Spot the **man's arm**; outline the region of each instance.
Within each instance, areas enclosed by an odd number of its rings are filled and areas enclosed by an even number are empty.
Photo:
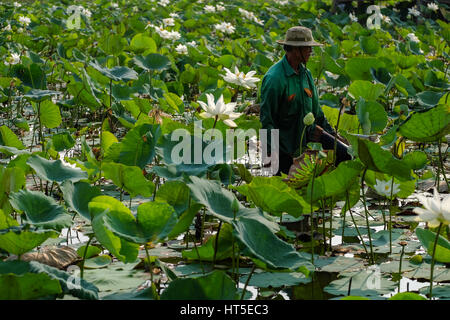
[[[276,128],[273,117],[275,115],[278,113],[279,106],[278,105],[279,101],[280,90],[278,81],[275,81],[275,79],[269,75],[265,75],[262,82],[261,88],[260,119],[261,124],[263,129],[267,129],[267,143],[268,151],[270,154],[271,138],[271,130]]]
[[[315,123],[327,132],[333,135],[334,135],[334,130],[328,122],[324,115],[324,114],[320,106],[318,97],[318,93],[313,81],[311,74],[308,72],[309,81],[312,86],[313,90],[312,104],[312,108],[315,119]]]

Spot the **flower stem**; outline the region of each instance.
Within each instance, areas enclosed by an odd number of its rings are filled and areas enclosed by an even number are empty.
[[[433,247],[432,256],[431,266],[430,281],[430,287],[429,296],[430,300],[432,300],[432,296],[433,280],[434,268],[435,260],[435,256],[436,248],[439,237],[440,231],[443,224],[441,223],[440,223],[438,228],[436,236]]]
[[[315,177],[316,173],[317,164],[318,160],[316,155],[314,170],[312,179],[311,184],[311,200],[310,198],[311,204],[311,263],[314,264],[314,230],[313,211],[313,190]]]
[[[240,300],[243,300],[246,292],[246,289],[251,278],[256,268],[256,265],[254,264],[248,277],[245,283],[242,294]]]
[[[300,144],[300,154],[304,153],[303,152],[303,140],[306,129],[306,126],[304,126],[301,137]]]
[[[349,210],[351,218],[359,237],[360,238],[367,256],[369,256],[367,248],[365,244],[362,236],[357,225],[355,220],[354,219],[353,214],[351,210],[350,205],[347,206],[349,206]],[[347,202],[350,203],[349,198],[349,194],[347,190],[346,193]]]
[[[391,193],[390,197],[389,214],[389,235],[390,249],[389,253],[392,254],[392,214],[391,210],[392,206],[393,188],[394,182],[394,177],[392,177],[391,186]]]
[[[81,263],[80,272],[80,278],[83,279],[84,270],[84,266],[86,258],[86,257],[90,243],[93,237],[89,237],[89,239],[86,245],[83,255],[83,259]]]
[[[368,211],[367,209],[365,196],[364,189],[364,181],[366,173],[368,169],[369,168],[365,167],[362,177],[361,182],[361,188],[363,200],[364,205],[366,222],[367,228],[371,254],[370,255],[370,259],[371,263],[369,264],[374,264],[374,258],[372,242],[370,228],[368,217]]]
[[[218,249],[218,244],[219,236],[222,224],[222,221],[220,221],[219,224],[218,229],[215,240],[214,252],[213,261],[213,266],[215,266],[216,261],[216,257]]]

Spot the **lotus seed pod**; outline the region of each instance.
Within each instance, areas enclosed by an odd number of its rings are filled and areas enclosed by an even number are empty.
[[[315,119],[313,113],[309,112],[311,113],[309,113],[304,117],[303,121],[306,126],[312,125],[314,123]]]

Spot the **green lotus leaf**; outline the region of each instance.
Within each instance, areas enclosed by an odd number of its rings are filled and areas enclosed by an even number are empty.
[[[102,169],[106,178],[112,180],[116,186],[122,188],[128,192],[132,198],[136,197],[137,195],[141,195],[145,197],[151,197],[153,192],[155,188],[154,183],[146,179],[143,174],[141,169],[136,166],[129,166],[118,163],[108,162],[103,164]]]
[[[424,91],[417,94],[418,102],[422,105],[426,107],[433,107],[437,105],[444,94],[444,92]]]
[[[28,300],[48,297],[51,296],[55,296],[61,293],[62,291],[60,284],[57,280],[52,279],[46,274],[41,274],[27,273],[20,275],[11,273],[7,274],[0,274],[0,300]]]
[[[375,270],[368,270],[370,269],[356,272],[345,273],[341,273],[339,279],[333,281],[323,289],[324,291],[337,296],[349,295],[349,285],[350,279],[352,280],[350,290],[350,295],[354,295],[364,297],[378,296],[392,292],[397,287],[397,283],[388,279],[388,278]]]
[[[138,74],[133,70],[127,67],[123,66],[117,66],[110,69],[108,68],[103,67],[98,64],[99,63],[95,61],[88,64],[103,75],[114,81],[123,81],[128,82],[126,81],[134,80],[138,78]]]
[[[54,199],[45,195],[44,193],[37,191],[19,190],[19,191],[10,195],[10,201],[12,206],[17,210],[23,211],[26,216],[26,221],[36,226],[58,230],[71,225],[71,216],[67,214],[62,206],[58,205]]]
[[[408,139],[418,142],[431,142],[436,141],[450,132],[450,105],[441,104],[430,109],[422,111],[415,112],[409,115],[407,119],[399,126],[398,133]]]
[[[58,237],[59,233],[53,230],[26,230],[21,227],[11,227],[6,229],[0,230],[0,248],[12,254],[21,255],[35,248],[40,245],[50,237],[54,238]]]
[[[168,236],[169,239],[173,239],[177,237],[179,235],[189,230],[190,226],[191,225],[194,218],[203,206],[202,205],[198,203],[194,203],[185,212],[180,215],[179,214],[178,220],[176,224],[171,231]]]
[[[385,86],[382,84],[376,83],[378,84],[373,84],[372,82],[363,80],[355,80],[350,86],[348,90],[349,94],[356,100],[359,100],[360,97],[367,101],[373,101],[377,100],[379,96],[383,93]]]
[[[50,129],[56,128],[60,125],[62,121],[59,107],[50,100],[47,100],[40,103],[39,112],[42,125]]]
[[[86,245],[84,245],[77,249],[77,253],[80,257],[84,257],[87,259],[91,258],[100,254],[102,251],[99,247],[90,245],[87,249],[87,252],[84,251],[86,251]],[[86,253],[86,257],[85,254],[85,252]]]
[[[189,250],[184,250],[182,253],[182,257],[191,260],[214,261],[214,256],[217,234],[208,239],[206,243],[199,247]],[[217,242],[216,261],[224,260],[232,257],[232,228],[230,224],[223,224],[221,228]]]
[[[346,136],[362,163],[370,170],[382,172],[400,179],[407,180],[411,180],[411,169],[408,164],[404,161],[399,160],[393,157],[393,155],[388,151],[383,149],[378,145],[368,140],[359,138],[353,135],[347,134]]]
[[[345,70],[352,80],[372,80],[371,68],[377,69],[385,66],[383,62],[376,58],[355,57],[348,60],[347,61],[345,66]]]
[[[5,125],[4,125],[0,127],[0,144],[4,146],[11,147],[21,150],[26,148],[25,147],[21,141],[19,139],[14,132]]]
[[[339,119],[339,131],[346,131],[350,133],[357,133],[360,126],[360,123],[358,119],[357,115],[350,114],[346,113],[342,113]],[[326,118],[332,127],[335,128],[337,124],[337,122],[339,115],[339,109],[330,107],[323,104],[322,109]]]
[[[115,135],[108,131],[103,131],[102,133],[101,146],[103,154],[109,149],[109,147],[115,143],[118,143],[118,139],[115,136]]]
[[[71,208],[86,219],[90,220],[91,218],[88,207],[88,203],[95,197],[101,195],[101,190],[97,187],[91,186],[89,183],[80,181],[75,183],[69,180],[62,183],[60,187],[63,194],[64,199]]]
[[[386,112],[383,106],[377,102],[373,101],[366,101],[363,99],[361,97],[356,106],[357,110],[357,115],[363,129],[363,134],[368,134],[383,131],[387,123],[388,117]]]
[[[387,300],[427,300],[426,298],[418,294],[411,292],[402,292],[396,294]]]
[[[436,247],[435,258],[436,261],[446,263],[450,263],[450,242],[446,239],[440,235],[439,236]],[[426,249],[429,255],[432,255],[433,251],[434,244],[436,237],[436,233],[426,229],[416,228],[416,234],[419,240]]]
[[[156,193],[156,199],[161,199],[165,201],[171,205],[176,211],[179,216],[188,209],[189,205],[190,190],[188,186],[184,182],[180,181],[167,181],[160,187]]]
[[[240,217],[239,220],[232,221],[233,229],[233,234],[248,250],[251,255],[264,262],[269,268],[278,269],[303,270],[300,272],[306,272],[305,269],[309,270],[313,270],[313,267],[305,255],[296,251],[294,247],[278,238],[268,227],[261,222],[243,217]]]
[[[317,177],[314,181],[314,185],[312,185],[312,180],[308,185],[306,199],[311,200],[311,189],[313,193],[312,200],[314,202],[319,200],[343,194],[347,190],[354,184],[355,179],[359,176],[363,169],[363,165],[357,160],[348,160],[340,163],[336,169],[321,176]]]
[[[248,197],[255,205],[263,210],[278,216],[285,212],[295,217],[299,216],[303,213],[310,212],[311,206],[307,201],[297,194],[297,192],[282,181],[281,177],[254,177],[251,183],[236,188],[240,193]]]
[[[108,196],[99,196],[92,199],[88,204],[89,212],[92,218],[92,227],[97,240],[112,254],[118,259],[127,263],[135,261],[137,257],[139,248],[137,244],[128,241],[117,236],[105,226],[104,220],[105,216],[110,214],[111,212],[122,211],[122,214],[131,216],[129,220],[135,219],[129,210],[120,201]]]
[[[48,90],[34,89],[30,89],[24,96],[24,97],[31,101],[36,102],[41,102],[45,100],[49,99],[53,96],[58,94],[58,92],[56,91]]]
[[[235,283],[224,271],[214,271],[207,275],[195,278],[177,279],[169,283],[169,286],[165,289],[161,295],[161,300],[233,300],[238,298]]]
[[[8,195],[14,192],[18,191],[24,187],[26,183],[26,178],[25,173],[20,167],[16,167],[8,168],[0,167],[0,209],[4,210],[6,214],[12,213],[12,208],[8,198]]]
[[[133,60],[136,65],[141,68],[148,71],[152,70],[161,71],[169,68],[170,66],[170,61],[166,56],[159,54],[155,53],[151,53],[145,57],[141,56],[136,56]]]
[[[248,285],[260,288],[277,288],[295,286],[302,284],[306,284],[311,282],[313,278],[307,277],[302,273],[296,272],[289,272],[291,273],[283,272],[262,272],[260,273],[254,273],[251,277]],[[246,283],[249,275],[245,275],[240,277],[240,282]]]
[[[52,146],[57,152],[62,151],[70,149],[75,145],[75,141],[73,137],[71,136],[69,132],[62,132],[64,133],[53,134],[52,139]]]
[[[137,166],[143,169],[146,165],[152,161],[155,155],[155,146],[160,134],[160,127],[147,124],[142,124],[130,130],[119,143],[113,143],[105,153],[104,161],[114,161],[129,166]]]
[[[152,241],[160,241],[166,238],[176,223],[176,214],[173,208],[169,204],[162,202],[147,202],[139,206],[136,219],[129,211],[125,210],[126,206],[120,210],[111,210],[104,218],[105,224],[113,233],[122,238],[135,243],[143,244]],[[117,202],[116,207],[120,206]]]
[[[88,179],[88,174],[82,170],[73,168],[63,165],[61,160],[48,160],[37,155],[33,155],[27,159],[27,164],[34,169],[37,175],[41,178],[45,180],[54,182],[61,183],[67,180],[74,182],[84,179]]]
[[[17,64],[12,66],[11,74],[15,77],[21,80],[23,84],[29,87],[37,89],[46,89],[46,74],[37,63],[31,63],[30,65],[26,66],[22,64]]]
[[[115,262],[112,263],[105,268],[97,269],[86,269],[84,272],[84,279],[90,282],[98,288],[100,292],[100,298],[113,293],[127,292],[131,290],[137,290],[148,278],[148,273],[136,268],[136,267],[140,260],[136,260],[129,263]]]
[[[412,170],[419,170],[424,168],[428,162],[428,159],[426,153],[422,151],[416,150],[406,154],[403,159],[410,166]]]
[[[130,45],[130,50],[136,52],[140,52],[144,51],[151,52],[156,52],[157,47],[155,42],[153,38],[149,37],[142,33],[139,33],[134,36],[131,40]]]
[[[101,255],[96,257],[90,258],[85,260],[84,267],[90,269],[94,269],[103,268],[110,264],[112,261],[111,257],[108,255]]]
[[[8,214],[7,214],[2,210],[0,208],[0,230],[5,229],[16,226],[19,226],[19,224],[16,219],[15,219]]]

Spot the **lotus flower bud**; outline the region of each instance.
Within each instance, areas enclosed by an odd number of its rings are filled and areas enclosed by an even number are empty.
[[[313,113],[309,112],[311,113],[309,113],[304,117],[303,121],[306,126],[308,126],[314,124],[315,119]]]

